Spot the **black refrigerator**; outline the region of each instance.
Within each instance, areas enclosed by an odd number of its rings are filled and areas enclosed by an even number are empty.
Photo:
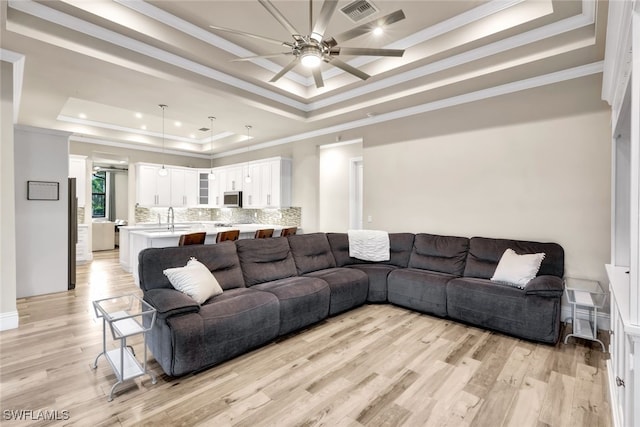
[[[78,236],[78,223],[77,219],[78,213],[78,201],[76,191],[76,178],[68,178],[68,290],[72,290],[75,289],[76,281],[76,247]]]

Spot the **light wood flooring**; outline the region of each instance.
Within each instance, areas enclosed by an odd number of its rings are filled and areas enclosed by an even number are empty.
[[[553,346],[537,344],[388,305],[367,305],[321,323],[206,371],[179,378],[167,377],[150,355],[150,367],[159,377],[154,386],[146,375],[120,387],[112,403],[106,400],[115,377],[104,357],[95,371],[91,366],[102,345],[102,325],[93,312],[91,300],[133,292],[140,294],[131,275],[120,270],[116,251],[94,252],[94,261],[78,268],[78,285],[73,291],[18,300],[20,327],[0,333],[1,425],[75,425],[108,426],[112,425],[295,426],[565,426],[611,426],[604,353],[584,341]],[[45,422],[7,420],[9,410],[58,411],[58,416],[68,414],[68,420]],[[141,340],[133,341],[137,355],[143,354]]]

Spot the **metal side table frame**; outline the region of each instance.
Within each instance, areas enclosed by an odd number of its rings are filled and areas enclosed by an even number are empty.
[[[93,368],[97,369],[98,358],[104,355],[117,377],[117,381],[112,387],[107,401],[112,401],[116,388],[125,381],[147,374],[151,377],[152,384],[156,384],[157,380],[155,375],[147,369],[147,334],[155,324],[156,311],[153,307],[136,295],[130,294],[93,301],[93,306],[97,318],[103,318],[103,350],[94,360]],[[133,347],[127,344],[127,338],[142,333],[144,341],[144,358],[142,364],[136,359]],[[111,331],[113,339],[120,341],[120,347],[107,351],[106,335],[107,325]]]
[[[597,330],[598,310],[603,308],[606,298],[606,294],[602,289],[598,281],[583,279],[565,278],[565,286],[567,297],[572,309],[572,333],[566,336],[564,341],[565,345],[570,337],[580,338],[598,342],[602,347],[603,352],[607,352],[603,342],[597,338]],[[586,309],[587,313],[587,317],[578,315],[578,307]]]

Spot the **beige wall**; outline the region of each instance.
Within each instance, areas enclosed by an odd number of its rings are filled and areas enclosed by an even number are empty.
[[[497,237],[558,242],[566,251],[566,276],[592,278],[607,283],[603,265],[609,261],[610,241],[610,171],[609,112],[603,111],[554,119],[521,123],[364,148],[365,178],[365,214],[373,217],[371,228],[453,235]]]

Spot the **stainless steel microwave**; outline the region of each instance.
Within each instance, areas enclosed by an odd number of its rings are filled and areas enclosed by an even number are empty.
[[[231,208],[232,207],[242,207],[242,191],[227,191],[229,192],[224,192],[223,197],[223,206]]]

